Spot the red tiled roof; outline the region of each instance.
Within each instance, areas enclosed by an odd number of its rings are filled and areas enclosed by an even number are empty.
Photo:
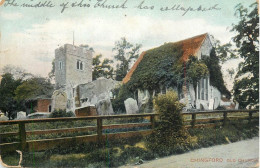
[[[190,55],[191,57],[191,55],[195,56],[197,52],[200,48],[202,44],[207,36],[207,33],[200,35],[183,40],[177,42],[171,43],[175,45],[178,44],[180,44],[182,47],[183,54],[181,58],[183,62],[184,61],[187,61]],[[143,52],[139,57],[133,66],[127,74],[123,80],[123,83],[127,83],[130,79],[133,73],[139,64],[142,60],[146,52]]]
[[[147,53],[145,51],[141,53],[141,54],[136,61],[132,67],[123,80],[123,83],[127,83],[130,79],[133,73],[143,58],[143,56]]]

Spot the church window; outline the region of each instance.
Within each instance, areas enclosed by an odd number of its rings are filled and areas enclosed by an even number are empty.
[[[79,69],[80,65],[79,66],[80,63],[78,59],[77,63],[76,67],[77,65],[77,69]]]
[[[201,79],[201,99],[204,100],[204,79]]]
[[[62,61],[59,61],[59,70],[62,70]]]
[[[207,77],[206,80],[206,92],[205,90],[206,94],[206,100],[208,100],[208,85],[209,81],[208,83],[209,79]]]
[[[201,92],[200,94],[201,89],[200,84],[201,82],[199,80],[198,85],[198,92],[197,96],[198,94],[198,99],[200,99],[200,96]]]
[[[80,70],[83,70],[83,64],[84,63],[80,62]]]
[[[77,70],[83,70],[83,62],[79,60],[77,60],[77,65],[76,63]]]

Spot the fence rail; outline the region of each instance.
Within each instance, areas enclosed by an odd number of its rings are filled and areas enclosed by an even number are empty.
[[[149,114],[123,115],[99,116],[82,117],[76,118],[77,117],[69,118],[57,118],[39,119],[7,121],[1,121],[0,126],[7,125],[13,125],[18,124],[19,128],[18,132],[0,133],[0,138],[4,138],[14,136],[19,136],[19,142],[8,143],[4,143],[0,144],[0,152],[9,151],[19,149],[27,151],[39,151],[54,148],[61,145],[65,146],[73,144],[78,144],[86,142],[101,142],[108,139],[126,138],[139,135],[144,136],[149,135],[155,127],[155,119],[157,116],[157,114],[151,113]],[[226,110],[210,111],[186,112],[182,113],[183,117],[187,116],[192,118],[184,121],[188,124],[184,127],[190,128],[189,127],[197,128],[204,127],[214,127],[219,124],[226,125],[228,121],[233,120],[248,120],[249,124],[254,119],[258,119],[258,115],[253,117],[253,113],[258,113],[259,111],[257,108],[252,110]],[[92,126],[69,128],[54,129],[42,130],[26,131],[26,124],[35,123],[40,123],[72,121],[79,121],[84,120],[96,121],[96,126]],[[95,131],[95,134],[78,136],[57,138],[51,139],[31,140],[27,140],[27,136],[33,135],[37,135],[59,133],[68,133],[83,132],[85,131]],[[117,124],[103,125],[103,121],[106,119],[130,119],[132,118],[148,118],[150,122],[142,123],[131,123]],[[104,133],[104,131],[110,129],[133,128],[143,128],[151,127],[145,130],[122,132],[110,133]],[[222,114],[222,117],[206,118],[197,118],[197,116],[211,115],[212,114]],[[248,116],[241,115],[237,116],[228,116],[228,114],[232,114],[234,113],[248,113]]]

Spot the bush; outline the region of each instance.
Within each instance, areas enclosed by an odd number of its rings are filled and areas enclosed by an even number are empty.
[[[182,109],[184,105],[178,101],[177,93],[173,91],[169,91],[164,95],[158,95],[154,100],[154,107],[156,111],[159,115],[160,120],[157,124],[155,130],[151,135],[147,137],[147,143],[146,141],[147,148],[159,154],[159,156],[164,156],[169,155],[175,153],[182,153],[189,150],[191,145],[192,145],[191,141],[191,137],[187,130],[183,127],[183,119],[181,113]]]
[[[50,114],[49,118],[53,118],[68,117],[75,117],[75,115],[72,111],[66,112],[66,110],[64,110],[58,109],[60,110],[55,110]]]
[[[126,85],[123,85],[119,88],[117,88],[113,90],[114,95],[116,95],[116,97],[113,101],[112,99],[112,105],[115,113],[118,114],[122,113],[126,113],[125,104],[124,106],[124,101],[129,98],[133,98],[134,97],[132,92],[128,89]]]

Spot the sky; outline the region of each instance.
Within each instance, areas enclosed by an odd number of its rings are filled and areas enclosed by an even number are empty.
[[[57,0],[49,0],[54,7],[22,7],[22,3],[33,5],[46,0],[6,0],[0,7],[0,30],[1,34],[0,43],[0,69],[9,64],[22,67],[33,74],[40,75],[46,77],[51,70],[51,63],[54,58],[54,50],[64,44],[73,42],[73,31],[74,33],[75,45],[87,44],[95,49],[94,56],[101,53],[104,57],[113,58],[113,54],[112,49],[117,41],[122,37],[126,37],[128,42],[142,44],[141,51],[156,47],[168,42],[173,42],[201,34],[208,32],[223,43],[229,42],[234,34],[230,30],[232,23],[237,23],[238,19],[234,16],[235,10],[235,6],[239,3],[248,6],[256,0],[155,0]],[[182,7],[186,9],[190,7],[196,9],[200,6],[203,8],[213,8],[212,10],[204,11],[188,11],[185,15],[183,11],[172,10],[166,11],[159,10],[166,7],[172,8],[174,5]],[[97,3],[107,5],[124,5],[125,8],[111,9],[103,8],[97,5]],[[71,7],[72,2],[81,2],[91,7]],[[222,67],[236,67],[238,62],[234,61]],[[66,9],[62,12],[62,4],[67,4]],[[16,2],[18,6],[13,6]]]

